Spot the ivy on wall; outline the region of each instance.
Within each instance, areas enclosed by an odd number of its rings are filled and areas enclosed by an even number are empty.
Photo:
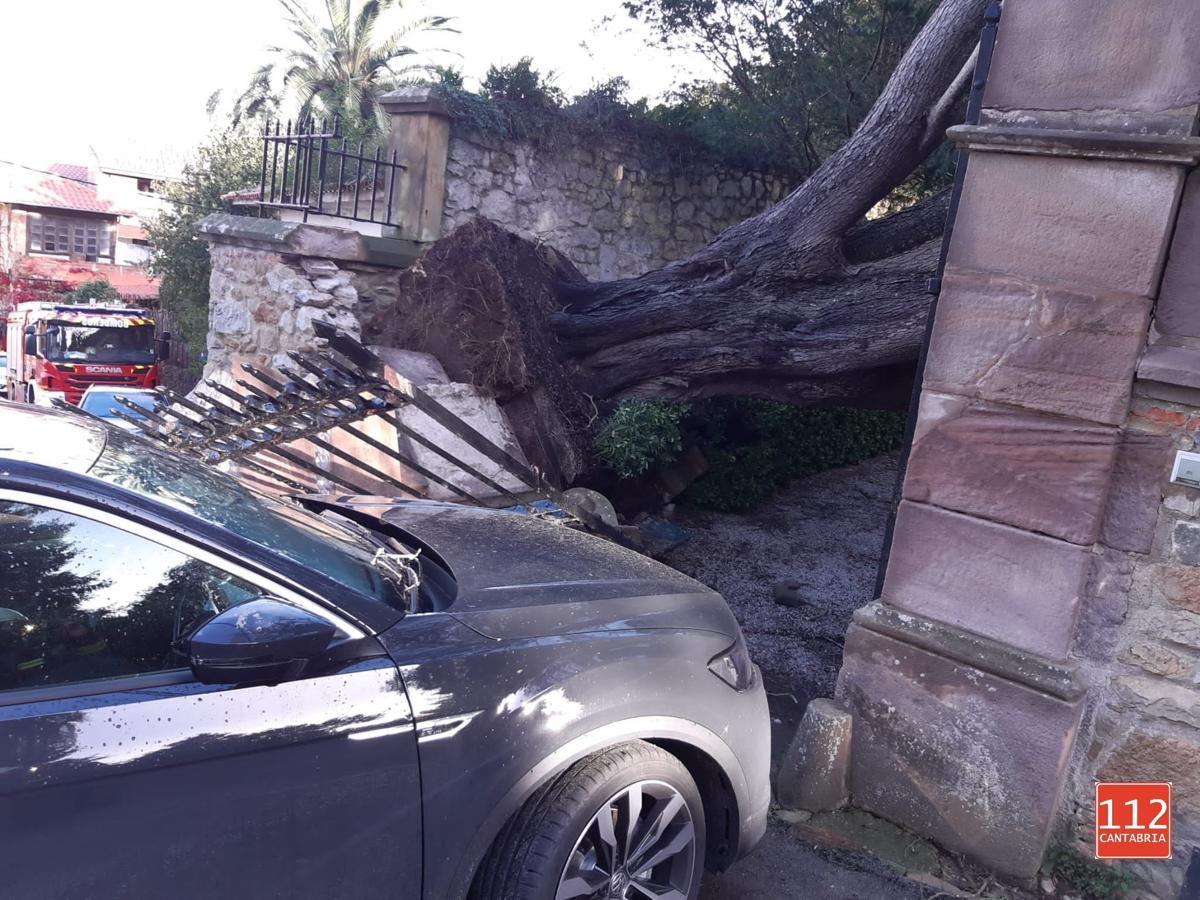
[[[570,99],[553,84],[553,74],[543,75],[526,58],[512,65],[490,68],[479,93],[465,89],[456,70],[442,70],[437,85],[445,96],[448,110],[459,126],[498,138],[551,149],[569,144],[581,135],[627,134],[670,161],[684,163],[703,160],[741,169],[761,170],[787,176],[797,175],[784,159],[764,155],[758,148],[751,150],[731,132],[711,141],[709,115],[698,110],[689,99],[651,106],[646,100],[628,101],[628,83],[622,77],[611,78]],[[700,124],[710,130],[696,131]]]

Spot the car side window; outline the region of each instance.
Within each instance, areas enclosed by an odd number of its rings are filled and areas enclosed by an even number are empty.
[[[69,513],[20,502],[0,501],[0,691],[63,684],[183,668],[188,662],[172,645],[218,612],[263,593],[253,585],[183,553],[106,524]]]

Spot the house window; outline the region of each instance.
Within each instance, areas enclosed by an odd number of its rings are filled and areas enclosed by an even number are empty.
[[[52,215],[40,215],[30,214],[28,221],[28,252],[80,256],[90,261],[113,258],[112,239],[108,221]]]
[[[145,178],[139,178],[137,181],[137,189],[139,192],[148,193],[152,192],[153,187],[151,179]]]

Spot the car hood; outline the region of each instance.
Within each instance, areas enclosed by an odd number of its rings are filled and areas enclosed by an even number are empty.
[[[472,628],[490,637],[537,636],[614,629],[649,628],[687,628],[717,631],[736,638],[738,625],[724,600],[713,590],[669,567],[609,541],[527,514],[428,501],[372,502],[357,499],[343,505],[376,518],[401,531],[445,562],[457,582],[457,595],[447,611]]]

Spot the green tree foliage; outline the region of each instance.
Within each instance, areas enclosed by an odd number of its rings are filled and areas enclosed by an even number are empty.
[[[211,270],[207,245],[196,236],[195,227],[198,221],[210,213],[235,211],[223,195],[257,184],[261,162],[261,145],[256,135],[244,130],[227,130],[212,134],[185,167],[182,180],[163,184],[160,189],[169,202],[164,211],[146,225],[152,252],[150,266],[152,273],[160,279],[160,302],[176,319],[185,344],[193,353],[205,347],[208,322],[209,281]]]
[[[554,85],[554,74],[541,72],[533,67],[533,60],[529,57],[524,57],[514,64],[490,67],[482,83],[482,93],[489,99],[521,103],[530,106],[548,108],[562,107],[565,99],[561,90]]]
[[[622,400],[595,439],[601,460],[622,478],[636,478],[674,461],[686,442],[695,444],[709,461],[710,471],[690,487],[683,499],[699,507],[725,511],[741,511],[757,507],[790,479],[859,462],[900,447],[904,430],[904,417],[899,413],[873,410],[803,408],[769,400],[719,398],[688,406],[657,400]]]
[[[119,293],[107,279],[99,278],[81,284],[67,294],[65,299],[69,302],[81,304],[102,303],[108,303],[120,301],[121,297]]]
[[[604,463],[624,478],[636,477],[673,460],[682,449],[682,436],[680,422],[688,411],[688,407],[664,401],[632,399],[622,401],[606,422],[596,439],[596,448]]]
[[[648,24],[665,46],[699,51],[725,75],[725,83],[693,83],[679,90],[669,103],[655,111],[664,123],[685,129],[706,144],[733,142],[742,158],[804,178],[853,133],[882,89],[898,60],[937,4],[937,0],[639,0],[626,0],[625,7],[631,16]]]
[[[270,58],[254,72],[247,87],[233,104],[234,123],[251,117],[290,115],[300,119],[340,116],[344,124],[343,132],[355,142],[359,137],[355,132],[371,127],[382,132],[386,118],[378,99],[401,82],[430,69],[417,61],[420,53],[409,43],[422,32],[452,31],[445,16],[406,17],[401,0],[326,0],[314,9],[301,0],[278,0],[288,45],[269,48]],[[210,109],[219,104],[220,92],[210,99]]]

